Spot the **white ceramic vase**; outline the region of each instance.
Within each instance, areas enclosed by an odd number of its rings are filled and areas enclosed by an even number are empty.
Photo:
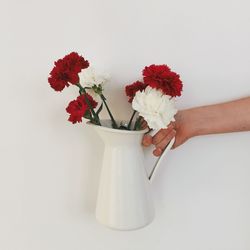
[[[103,126],[99,126],[88,123],[99,135],[103,141],[105,146],[102,165],[96,208],[96,219],[102,224],[113,229],[120,230],[133,230],[141,228],[149,224],[154,219],[154,209],[153,202],[150,195],[150,183],[154,177],[155,171],[159,165],[164,154],[172,147],[174,140],[171,141],[160,158],[158,160],[153,168],[152,172],[148,175],[144,166],[144,155],[141,143],[143,136],[148,130],[134,131],[121,130],[110,128],[110,122],[106,120],[101,122]]]

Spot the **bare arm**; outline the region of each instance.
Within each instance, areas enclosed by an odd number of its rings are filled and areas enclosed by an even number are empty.
[[[234,132],[243,131],[250,131],[250,97],[249,97],[225,103],[195,108],[185,111],[191,116],[188,118],[193,120],[193,136],[220,133]]]
[[[188,109],[179,111],[176,116],[176,122],[172,124],[167,128],[160,131],[152,138],[145,136],[143,141],[143,145],[147,146],[151,144],[154,144],[156,148],[154,152],[156,156],[160,155],[168,143],[175,135],[176,141],[173,147],[174,148],[182,144],[187,140],[192,137],[202,135],[212,134],[233,132],[244,131],[250,131],[250,97],[237,100],[219,104],[205,106]]]

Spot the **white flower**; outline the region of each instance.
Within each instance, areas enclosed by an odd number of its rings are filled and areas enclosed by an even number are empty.
[[[88,87],[92,88],[95,84],[97,86],[99,85],[103,86],[109,79],[110,77],[106,74],[97,74],[94,69],[93,67],[88,67],[90,68],[85,69],[81,72],[79,73],[80,83],[83,87]]]
[[[93,67],[90,67],[86,69],[79,73],[80,83],[82,87],[92,88],[90,89],[86,89],[87,92],[94,98],[98,98],[98,93],[102,92],[104,84],[108,82],[110,78],[108,74],[96,74],[96,73]]]
[[[149,127],[153,129],[157,129],[166,128],[171,121],[174,121],[174,116],[177,112],[177,109],[175,108],[174,101],[171,96],[165,95],[159,90],[154,89],[148,86],[143,92],[137,91],[135,96],[132,102],[132,106],[134,110],[138,111],[140,116],[142,116],[147,123]]]

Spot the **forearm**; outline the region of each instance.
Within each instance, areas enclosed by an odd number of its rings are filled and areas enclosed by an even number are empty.
[[[201,135],[211,134],[232,132],[245,131],[250,131],[250,97],[242,99],[225,103],[213,105],[199,107],[190,109],[185,111],[190,115],[186,115],[189,117],[191,125],[191,130],[192,136]]]

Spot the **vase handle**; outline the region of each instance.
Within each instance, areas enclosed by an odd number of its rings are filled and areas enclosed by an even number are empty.
[[[159,166],[167,152],[171,149],[175,141],[175,136],[168,144],[165,148],[161,155],[159,156],[154,165],[150,173],[148,178],[150,182],[152,182],[154,178],[155,174],[156,173],[158,168],[159,168]],[[152,136],[158,132],[159,131],[153,131],[149,132],[150,135]]]

